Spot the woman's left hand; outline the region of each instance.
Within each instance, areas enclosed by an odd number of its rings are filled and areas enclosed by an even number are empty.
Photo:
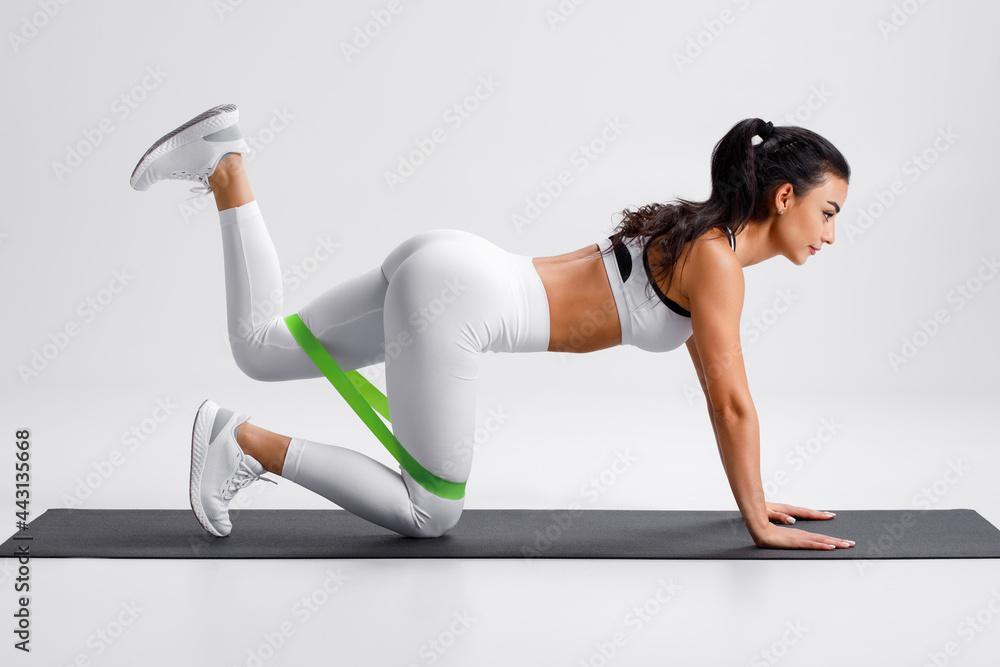
[[[810,509],[787,504],[766,502],[766,504],[768,510],[769,520],[787,524],[794,524],[796,518],[823,520],[834,518],[835,514],[828,512]]]

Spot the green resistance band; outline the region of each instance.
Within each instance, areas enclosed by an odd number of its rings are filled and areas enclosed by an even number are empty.
[[[388,427],[375,413],[375,410],[390,422],[387,397],[354,369],[345,374],[333,358],[296,313],[286,316],[284,320],[294,338],[309,357],[360,418],[406,471],[422,486],[430,492],[447,499],[460,499],[464,497],[466,483],[450,481],[439,477],[427,470],[402,446]]]

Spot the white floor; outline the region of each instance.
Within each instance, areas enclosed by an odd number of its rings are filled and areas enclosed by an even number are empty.
[[[993,665],[1000,654],[1000,560],[794,561],[374,560],[166,560],[36,559],[31,563],[32,653],[24,659],[4,646],[2,664],[87,665],[290,665],[323,660],[326,665],[508,665],[514,663],[581,666],[667,664],[694,665]],[[830,509],[971,507],[1000,525],[1000,505],[995,482],[1000,463],[994,399],[872,400],[758,399],[764,441],[764,478],[774,500]],[[614,441],[614,424],[577,427],[611,443],[607,450],[633,446],[640,463],[589,506],[734,509],[714,448],[699,412],[674,406],[670,443],[645,443],[650,426]],[[469,507],[559,507],[578,499],[576,487],[602,469],[599,461],[572,462],[566,433],[533,454],[537,470],[518,485],[504,485],[519,463],[518,447],[540,447],[518,432],[539,428],[535,418],[520,412],[478,452]],[[156,490],[183,479],[186,461],[168,470],[156,469],[148,451],[138,455],[83,503],[84,507],[138,506],[133,495],[143,483]],[[279,487],[257,484],[247,489],[243,507],[324,507],[330,504],[281,479]],[[69,463],[63,476],[49,471],[47,505],[55,507],[85,467]],[[11,562],[5,559],[0,584],[8,630],[14,602]],[[189,418],[187,411],[155,435],[160,447],[183,436]],[[142,506],[182,507],[173,492],[153,495]],[[819,425],[824,418],[839,426],[825,436]],[[83,462],[100,459],[94,451]]]
[[[109,665],[288,665],[316,663],[354,665],[606,665],[676,664],[681,665],[992,665],[1000,649],[1000,565],[994,560],[868,561],[862,570],[853,562],[761,561],[606,561],[404,560],[140,561],[39,559],[33,562],[33,664],[53,665],[88,664]]]

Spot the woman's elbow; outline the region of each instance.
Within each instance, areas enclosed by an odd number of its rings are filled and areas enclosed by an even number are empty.
[[[753,414],[754,410],[753,403],[749,396],[733,394],[716,397],[711,399],[712,412],[714,417],[726,419],[743,419]]]

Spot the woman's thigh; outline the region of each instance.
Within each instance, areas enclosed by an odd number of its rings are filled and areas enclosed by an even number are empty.
[[[451,240],[428,243],[395,267],[387,291],[384,311],[386,388],[393,431],[404,448],[429,471],[450,481],[466,481],[471,471],[480,359],[510,291],[504,287],[504,259],[483,240]]]
[[[390,278],[400,264],[416,252],[438,241],[445,240],[474,240],[480,238],[468,232],[450,229],[435,229],[413,235],[393,248],[379,266],[342,281],[330,288],[297,312],[315,336],[321,341],[343,370],[353,370],[384,362],[385,354],[384,304]]]
[[[345,371],[382,363],[385,357],[384,305],[390,279],[401,264],[417,252],[443,241],[461,242],[467,250],[475,248],[495,256],[503,251],[478,235],[462,230],[443,228],[429,230],[412,235],[391,250],[378,268],[374,268],[347,279],[330,288],[298,311],[305,323]],[[289,345],[289,349],[296,349],[296,345]]]
[[[378,266],[334,285],[297,312],[313,334],[323,345],[344,371],[353,370],[383,362],[385,353],[383,311],[388,282]]]

